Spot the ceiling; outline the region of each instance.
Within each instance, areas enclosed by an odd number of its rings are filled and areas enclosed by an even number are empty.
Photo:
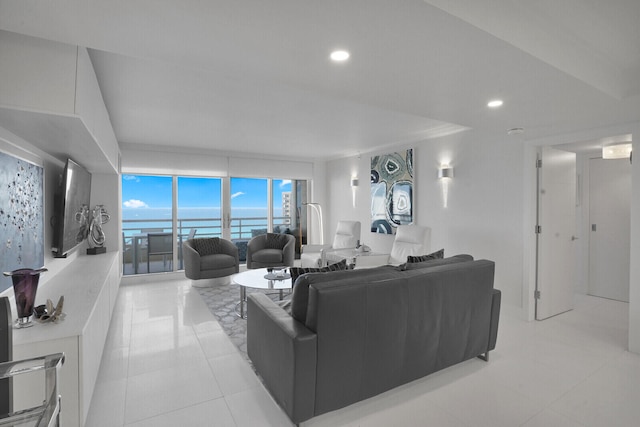
[[[640,103],[640,3],[636,0],[539,0],[535,2],[520,0],[331,0],[223,1],[122,0],[0,1],[0,29],[88,47],[118,142],[127,147],[153,147],[168,150],[197,150],[310,159],[335,158],[397,145],[428,143],[431,138],[473,130],[504,139],[509,128],[522,127],[528,140],[639,120]],[[336,47],[350,50],[352,57],[344,64],[335,64],[327,58]],[[503,98],[504,106],[493,111],[485,106],[491,98]]]

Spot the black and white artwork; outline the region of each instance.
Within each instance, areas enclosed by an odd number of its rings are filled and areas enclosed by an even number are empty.
[[[44,232],[43,209],[44,204],[43,185],[43,168],[5,153],[0,152],[0,272],[7,272],[22,268],[41,268],[44,264]],[[12,286],[11,277],[0,276],[0,292]]]
[[[409,149],[404,152],[397,152],[371,157],[371,231],[376,233],[389,234],[394,234],[397,225],[409,224],[413,223],[413,191],[414,179],[413,150]]]

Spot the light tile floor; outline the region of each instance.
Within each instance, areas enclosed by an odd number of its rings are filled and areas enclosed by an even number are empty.
[[[577,296],[575,310],[541,322],[524,322],[502,311],[497,346],[488,363],[477,359],[468,361],[368,400],[305,422],[304,426],[503,426],[640,426],[640,356],[626,352],[628,304],[586,296]],[[187,279],[154,283],[121,286],[86,426],[92,427],[109,426],[291,426],[290,421],[275,403],[212,316]]]

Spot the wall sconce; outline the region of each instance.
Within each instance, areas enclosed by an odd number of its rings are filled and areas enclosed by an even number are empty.
[[[359,184],[359,179],[356,177],[352,177],[351,180],[352,198],[352,202],[354,209],[356,206],[356,191]]]
[[[454,176],[454,172],[453,167],[452,167],[448,165],[443,165],[439,168],[438,173],[438,177],[439,179],[446,178],[453,178]]]
[[[632,152],[632,142],[626,142],[624,143],[619,143],[603,146],[602,151],[602,155],[603,159],[614,159],[631,158]]]
[[[443,203],[443,207],[447,209],[448,203],[448,196],[449,184],[452,179],[454,175],[454,171],[452,166],[447,165],[442,165],[438,170],[438,179],[440,180],[442,188]]]

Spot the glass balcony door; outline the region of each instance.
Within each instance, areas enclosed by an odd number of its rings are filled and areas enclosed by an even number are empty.
[[[199,237],[222,237],[223,233],[222,214],[222,178],[194,177],[177,177],[177,232],[179,269],[183,269],[182,250],[182,243],[190,238]]]
[[[183,270],[182,244],[185,240],[195,237],[221,237],[234,242],[238,248],[241,263],[246,261],[246,246],[251,237],[269,232],[293,234],[296,238],[296,253],[300,252],[300,245],[306,243],[306,213],[302,204],[306,201],[307,181],[301,180],[254,178],[184,177],[178,176],[122,175],[122,190],[123,270],[125,275]],[[169,240],[174,243],[171,251],[163,249],[156,254],[148,252],[149,234],[160,235],[170,234],[170,240],[160,236],[154,236],[163,241]]]
[[[173,233],[173,181],[171,176],[122,175],[122,228],[123,250],[123,267],[125,275],[165,271],[171,271],[172,263],[167,261],[169,254],[149,255],[148,249],[148,234]]]
[[[272,215],[269,203],[269,193],[268,179],[258,178],[242,178],[230,177],[229,210],[226,214],[226,222],[228,238],[238,245],[240,261],[244,262],[246,258],[246,245],[251,238],[261,234],[266,234],[269,229],[270,219]]]

